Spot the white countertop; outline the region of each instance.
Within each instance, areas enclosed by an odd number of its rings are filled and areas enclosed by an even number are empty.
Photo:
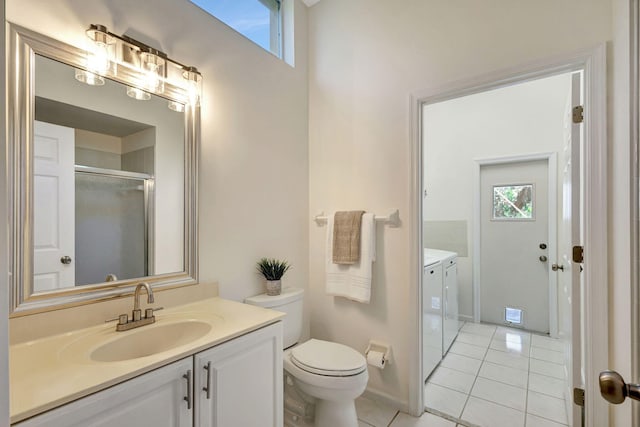
[[[434,264],[440,261],[444,261],[448,259],[457,257],[457,253],[454,252],[437,249],[428,248],[424,248],[424,267],[429,266]]]
[[[172,308],[156,313],[156,325],[177,320],[184,321],[199,320],[211,323],[213,327],[203,336],[189,343],[153,355],[117,362],[94,362],[87,356],[98,346],[108,341],[132,332],[136,333],[155,325],[149,325],[124,332],[115,332],[115,322],[74,331],[33,341],[10,346],[10,364],[11,422],[15,423],[35,415],[129,379],[275,322],[284,317],[284,313],[219,298],[212,298]]]

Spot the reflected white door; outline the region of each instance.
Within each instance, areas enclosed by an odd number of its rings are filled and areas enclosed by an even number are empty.
[[[549,246],[555,242],[549,242],[548,203],[549,194],[548,159],[480,165],[480,257],[481,321],[498,324],[506,324],[508,319],[512,324],[529,330],[548,333],[550,329],[549,314]],[[505,308],[516,309],[505,316]]]
[[[38,292],[67,287],[75,286],[74,248],[75,244],[74,230],[75,218],[74,192],[75,188],[74,179],[74,129],[37,121],[34,124],[34,280],[34,292]]]
[[[581,73],[574,73],[572,77],[571,88],[564,119],[565,140],[562,158],[562,221],[560,225],[559,246],[559,259],[558,264],[562,268],[556,270],[558,277],[559,301],[559,337],[565,345],[564,357],[566,366],[565,395],[569,425],[579,425],[581,417],[580,406],[572,405],[573,399],[573,388],[584,388],[584,375],[582,371],[581,324],[581,279],[580,264],[572,263],[572,246],[581,245],[580,200],[580,157],[581,123],[573,123],[572,116],[573,106],[581,105]]]

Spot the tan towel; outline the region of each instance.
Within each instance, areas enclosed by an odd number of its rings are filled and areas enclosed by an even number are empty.
[[[335,213],[334,218],[333,241],[333,263],[350,265],[358,262],[360,257],[360,247],[361,221],[364,211],[343,211]]]
[[[362,303],[370,303],[373,272],[373,263],[376,258],[375,220],[373,213],[366,213],[362,216],[361,233],[361,252],[359,262],[349,265],[339,265],[332,262],[333,233],[334,217],[330,215],[327,222],[326,251],[326,291],[328,295],[344,297]]]

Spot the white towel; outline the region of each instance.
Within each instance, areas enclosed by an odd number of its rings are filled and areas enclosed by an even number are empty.
[[[372,277],[372,264],[375,260],[376,253],[375,248],[375,227],[374,213],[365,213],[362,217],[360,251],[359,261],[355,264],[347,265],[334,264],[332,260],[334,218],[333,214],[329,215],[327,220],[326,255],[326,292],[330,295],[345,297],[355,301],[368,304],[370,301]]]

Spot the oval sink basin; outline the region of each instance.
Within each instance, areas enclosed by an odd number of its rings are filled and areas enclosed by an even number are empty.
[[[124,335],[101,345],[91,352],[89,359],[100,362],[114,362],[135,359],[160,353],[196,340],[207,334],[212,328],[211,324],[199,321],[184,321],[150,326],[143,326],[136,330],[123,333]]]

